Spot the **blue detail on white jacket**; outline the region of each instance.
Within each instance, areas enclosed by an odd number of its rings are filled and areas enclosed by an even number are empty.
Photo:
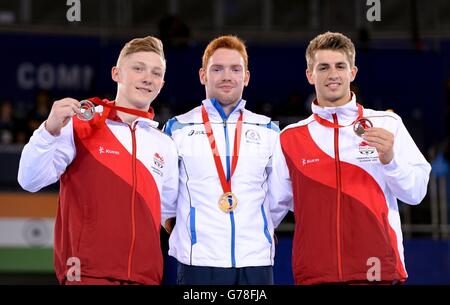
[[[226,147],[226,178],[229,182],[231,173],[230,158],[230,143],[229,141],[227,125],[226,125],[229,115],[226,114],[223,109],[219,102],[215,99],[211,99],[211,101],[214,106],[219,113],[223,121],[223,125]],[[232,211],[228,214],[230,214],[231,229],[231,261],[232,267],[236,267],[235,254],[235,229],[234,212]],[[230,112],[230,115],[238,107],[241,101],[241,99],[233,108]]]
[[[196,240],[195,223],[195,209],[196,208],[192,207],[190,209],[190,221],[191,239],[191,244],[193,245],[197,242]]]
[[[189,124],[183,124],[179,122],[178,121],[176,118],[172,118],[164,125],[163,130],[167,135],[172,136],[173,131],[175,131],[184,127],[187,125],[191,125]]]

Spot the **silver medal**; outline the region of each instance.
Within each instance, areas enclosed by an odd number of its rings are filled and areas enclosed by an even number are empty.
[[[80,110],[81,114],[77,114],[77,118],[84,121],[88,121],[92,119],[95,115],[95,106],[91,101],[87,100],[84,100],[80,101],[81,105]]]

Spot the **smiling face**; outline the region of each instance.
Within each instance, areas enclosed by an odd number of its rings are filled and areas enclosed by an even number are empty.
[[[159,93],[164,83],[165,66],[161,56],[154,52],[147,52],[143,51],[130,54],[119,59],[117,66],[112,68],[112,79],[117,82],[118,86],[116,100],[116,105],[146,111],[148,110],[150,105]]]
[[[306,75],[309,83],[315,86],[317,101],[320,106],[327,107],[334,107],[343,105],[350,101],[351,97],[350,88],[350,84],[355,78],[357,71],[357,67],[351,65],[347,56],[342,51],[326,50],[318,50],[314,53],[312,65],[306,70]]]
[[[248,85],[250,74],[246,67],[244,60],[240,52],[233,49],[223,48],[219,48],[210,56],[206,66],[206,68],[201,68],[199,72],[200,80],[203,85],[205,85],[206,97],[211,99],[214,98],[218,100],[222,106],[226,106],[233,105],[242,98],[244,87]]]

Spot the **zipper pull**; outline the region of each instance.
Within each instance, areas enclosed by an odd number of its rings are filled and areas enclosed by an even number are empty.
[[[227,125],[227,121],[225,120],[223,120],[223,123],[224,129]]]

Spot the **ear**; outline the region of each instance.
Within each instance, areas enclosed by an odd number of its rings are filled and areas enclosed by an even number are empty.
[[[250,79],[250,71],[248,70],[246,70],[245,75],[244,81],[244,85],[245,87],[249,85],[248,84]]]
[[[358,68],[355,66],[351,68],[351,73],[352,77],[351,78],[351,83],[356,77],[356,75],[358,71]]]
[[[308,82],[312,85],[314,85],[314,81],[312,75],[312,71],[308,70],[310,69],[308,67],[305,72]]]
[[[206,79],[206,72],[204,68],[200,68],[199,71],[199,75],[200,81],[202,85],[205,85],[207,80]]]
[[[112,66],[111,75],[113,80],[118,83],[120,79],[119,71],[118,67],[114,66],[113,68]]]

